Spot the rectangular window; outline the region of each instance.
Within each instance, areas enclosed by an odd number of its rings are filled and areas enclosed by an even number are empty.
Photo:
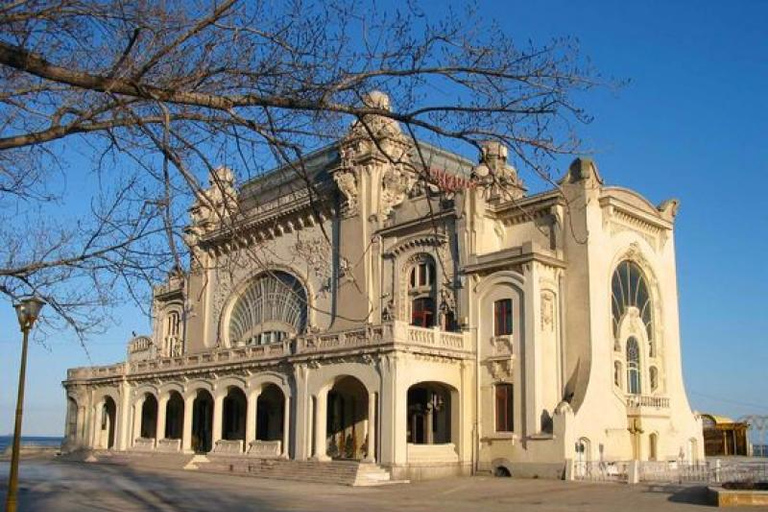
[[[514,428],[513,395],[513,385],[504,383],[495,385],[495,401],[496,423],[496,432],[513,432]]]
[[[513,332],[512,307],[512,299],[501,299],[494,302],[494,336],[511,335]]]

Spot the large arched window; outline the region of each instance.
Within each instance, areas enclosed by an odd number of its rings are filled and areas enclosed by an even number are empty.
[[[632,261],[626,260],[618,265],[612,277],[612,308],[613,332],[616,345],[620,347],[619,330],[623,318],[627,315],[631,308],[636,308],[638,314],[644,325],[649,345],[649,357],[655,357],[655,343],[653,329],[652,303],[647,282],[639,266]]]
[[[634,337],[629,337],[626,346],[627,372],[627,384],[628,392],[632,394],[641,394],[641,389],[640,360],[639,345],[637,339]]]
[[[296,277],[281,271],[270,271],[254,278],[239,298],[232,309],[229,320],[229,346],[256,344],[267,344],[281,341],[287,337],[303,332],[307,323],[307,292]]]

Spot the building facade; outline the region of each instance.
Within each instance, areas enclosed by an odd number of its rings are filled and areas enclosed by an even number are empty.
[[[682,380],[674,240],[675,200],[655,206],[634,191],[605,185],[593,161],[577,158],[554,190],[529,196],[500,143],[485,143],[479,163],[407,138],[394,120],[374,118],[355,123],[339,143],[238,187],[225,167],[212,174],[210,189],[193,204],[186,238],[194,258],[189,271],[175,271],[155,289],[153,334],[130,340],[127,361],[111,366],[70,369],[64,383],[68,404],[66,445],[71,449],[143,450],[316,460],[349,459],[376,462],[397,478],[422,478],[490,471],[522,475],[561,476],[568,461],[700,459],[703,455],[702,430],[688,403]],[[379,94],[371,97],[386,108],[387,98]]]

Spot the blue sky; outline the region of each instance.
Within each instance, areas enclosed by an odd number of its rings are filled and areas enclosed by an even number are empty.
[[[733,2],[579,2],[567,1],[480,1],[479,8],[517,38],[540,41],[553,36],[578,36],[583,52],[604,75],[631,81],[619,90],[597,90],[585,96],[584,104],[596,120],[580,130],[607,183],[634,188],[656,203],[669,197],[678,197],[682,203],[676,229],[683,363],[686,386],[694,409],[738,417],[747,413],[768,414],[768,401],[765,397],[765,376],[768,363],[768,315],[764,296],[768,281],[761,259],[768,253],[768,203],[764,195],[768,185],[768,42],[765,32],[768,2],[745,0]],[[24,433],[60,435],[64,426],[64,395],[60,384],[68,367],[117,362],[125,358],[125,345],[131,331],[148,332],[148,322],[129,304],[116,313],[122,324],[89,342],[91,362],[73,337],[50,338],[47,348],[34,344],[30,347]],[[12,430],[20,339],[11,305],[0,302],[0,436]],[[441,1],[420,3],[425,11],[441,12]]]

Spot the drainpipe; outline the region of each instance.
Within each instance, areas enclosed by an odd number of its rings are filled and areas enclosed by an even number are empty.
[[[479,462],[480,438],[479,434],[480,414],[480,346],[477,327],[473,327],[469,329],[473,334],[476,352],[475,361],[475,401],[474,405],[475,410],[474,427],[473,460],[473,475],[478,474]]]

